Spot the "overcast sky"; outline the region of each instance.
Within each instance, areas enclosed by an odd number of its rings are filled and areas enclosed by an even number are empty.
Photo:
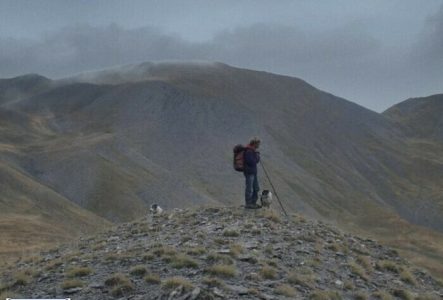
[[[11,77],[27,73],[37,73],[53,78],[58,78],[89,70],[102,69],[110,66],[147,61],[182,60],[204,60],[224,62],[235,66],[267,71],[299,77],[317,87],[376,111],[381,111],[398,102],[410,97],[423,96],[443,92],[443,0],[281,0],[275,1],[249,0],[160,0],[156,1],[74,0],[0,0],[0,78]]]

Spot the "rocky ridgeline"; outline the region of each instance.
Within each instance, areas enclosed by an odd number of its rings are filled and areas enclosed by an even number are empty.
[[[43,252],[38,256],[23,258],[14,264],[4,268],[2,275],[2,296],[42,298],[107,299],[306,299],[441,299],[443,292],[441,284],[426,273],[411,266],[394,251],[371,240],[359,238],[339,231],[324,223],[307,221],[303,217],[295,215],[285,218],[272,210],[245,210],[241,208],[203,208],[194,210],[175,210],[134,222],[120,225],[106,232],[83,238],[74,244]]]

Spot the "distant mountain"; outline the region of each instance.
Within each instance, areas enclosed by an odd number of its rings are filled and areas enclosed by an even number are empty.
[[[406,123],[388,113],[378,114],[346,100],[319,90],[300,79],[267,73],[235,68],[219,63],[147,63],[85,74],[47,83],[41,89],[26,96],[4,101],[0,108],[8,118],[0,132],[6,141],[0,154],[0,159],[12,164],[32,178],[85,210],[111,221],[128,221],[144,215],[149,204],[158,203],[165,208],[182,207],[209,204],[229,205],[242,203],[243,176],[231,168],[232,147],[256,135],[262,138],[262,157],[284,205],[290,210],[337,223],[344,228],[376,235],[413,255],[431,252],[429,266],[443,258],[443,195],[441,159],[443,148],[439,139],[424,148],[411,133]],[[270,187],[261,173],[261,187]]]
[[[438,140],[439,142],[443,142],[443,94],[438,94],[427,97],[419,98],[412,98],[398,104],[386,110],[383,114],[393,119],[405,127],[408,135],[417,138],[428,138]]]

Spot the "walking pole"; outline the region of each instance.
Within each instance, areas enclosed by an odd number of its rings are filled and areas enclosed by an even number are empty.
[[[288,217],[288,215],[281,202],[278,196],[275,188],[266,170],[262,161],[260,161],[260,163],[269,182],[279,203],[286,217]]]

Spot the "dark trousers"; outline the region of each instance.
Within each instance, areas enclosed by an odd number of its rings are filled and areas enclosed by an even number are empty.
[[[259,185],[258,181],[257,174],[244,174],[245,178],[245,199],[246,205],[251,204],[256,204],[256,203],[258,199],[258,193],[260,188]]]

